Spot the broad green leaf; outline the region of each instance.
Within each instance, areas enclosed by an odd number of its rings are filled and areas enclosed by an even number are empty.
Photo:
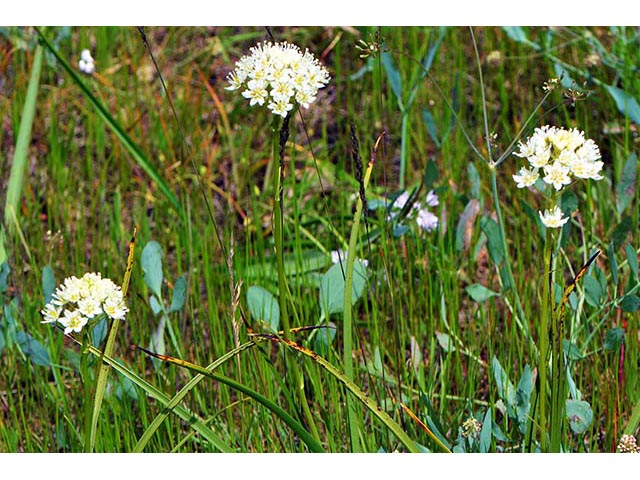
[[[619,224],[615,227],[613,232],[611,236],[611,240],[614,244],[616,249],[625,243],[628,235],[632,228],[632,221],[630,215],[624,215],[621,220]]]
[[[624,330],[616,327],[617,328],[612,328],[606,333],[604,345],[605,350],[618,350],[623,342],[624,336]]]
[[[616,208],[619,215],[621,215],[628,206],[635,194],[637,177],[638,161],[637,153],[633,152],[628,156],[616,186]]]
[[[499,227],[495,221],[489,217],[485,216],[480,219],[480,227],[487,238],[488,242],[488,250],[494,264],[498,265],[504,260],[504,251],[501,239]]]
[[[247,291],[247,302],[251,315],[255,320],[265,322],[273,332],[277,332],[279,325],[280,308],[277,299],[267,290],[259,286],[251,286]]]
[[[466,291],[471,297],[475,302],[481,303],[487,300],[492,297],[500,295],[499,294],[487,288],[480,284],[476,284],[468,285],[465,289]]]
[[[588,402],[568,399],[566,401],[566,414],[572,431],[576,434],[581,434],[587,431],[593,420],[593,412]]]
[[[162,250],[160,244],[155,241],[149,241],[143,250],[141,257],[141,264],[144,274],[143,278],[146,284],[159,300],[162,298],[161,294],[161,290],[163,278],[162,267]]]
[[[94,326],[91,331],[91,335],[92,345],[97,348],[100,348],[100,346],[106,337],[107,333],[107,318],[101,318]]]
[[[491,408],[488,408],[485,414],[479,439],[479,453],[485,453],[489,452],[491,446],[492,430],[492,413]]]
[[[381,52],[381,60],[392,90],[397,100],[400,110],[403,110],[402,95],[402,80],[399,72],[393,60],[393,56],[388,52]]]
[[[166,354],[166,346],[164,336],[165,329],[166,327],[167,317],[163,315],[156,329],[152,334],[148,347],[148,349],[155,353],[161,354],[162,355]],[[160,362],[154,359],[154,365],[158,366]]]
[[[581,360],[583,358],[583,354],[579,347],[575,343],[571,343],[570,341],[565,339],[563,342],[563,350],[568,359],[575,361]]]
[[[537,50],[541,49],[540,45],[528,39],[526,33],[522,27],[518,26],[503,26],[502,29],[507,35],[508,37],[517,42],[522,43],[531,47]]]
[[[479,173],[476,167],[474,162],[469,162],[467,166],[467,175],[470,185],[470,194],[472,198],[480,200],[481,198],[481,181]]]
[[[507,374],[503,369],[498,359],[494,356],[492,360],[492,368],[498,391],[498,395],[505,403],[507,407],[507,411],[510,417],[514,417],[516,413],[516,391],[513,385],[508,378]]]
[[[169,312],[173,312],[181,310],[184,306],[186,293],[187,284],[186,279],[184,274],[175,281],[172,298],[171,304]]]
[[[516,411],[520,433],[523,435],[526,433],[529,419],[530,403],[531,394],[534,386],[534,381],[533,374],[528,364],[526,365],[517,386],[516,393]]]
[[[610,85],[606,85],[605,88],[614,100],[618,109],[622,114],[627,116],[633,122],[640,125],[640,106],[634,97],[620,88]]]
[[[436,163],[432,160],[428,160],[425,167],[424,182],[424,186],[426,190],[430,190],[433,185],[437,180],[439,176],[439,172]]]
[[[335,324],[333,322],[329,322],[325,328],[318,329],[314,337],[314,351],[322,356],[326,356],[329,352],[329,348],[335,337],[337,329]]]
[[[343,268],[346,268],[346,260],[344,267],[339,263],[332,266],[322,277],[319,292],[319,302],[324,318],[328,318],[331,314],[343,312],[344,308],[344,300],[345,280],[343,274]],[[354,268],[352,288],[352,305],[354,305],[363,293],[366,282],[366,268],[361,260],[356,260],[354,264]]]
[[[44,300],[44,304],[48,304],[51,300],[56,287],[56,284],[54,276],[53,271],[50,265],[46,265],[48,266],[43,267],[42,276],[42,285]]]
[[[437,148],[440,148],[441,144],[437,125],[433,116],[429,109],[425,107],[422,112],[423,119],[427,128],[427,131],[435,144]]]
[[[158,299],[154,296],[150,296],[149,299],[149,303],[152,310],[154,314],[154,316],[156,316],[165,309]]]
[[[630,270],[633,280],[638,281],[638,257],[634,249],[630,244],[625,244],[625,253],[626,257]]]
[[[558,63],[554,63],[555,77],[561,80],[561,84],[564,88],[569,89],[576,89],[576,83],[570,75],[568,71]]]
[[[0,356],[4,350],[6,343],[3,331],[0,328]],[[1,323],[0,326],[1,328]]]
[[[633,294],[626,294],[622,299],[619,305],[622,310],[630,313],[638,311],[640,308],[640,298]]]
[[[36,365],[47,367],[51,366],[51,362],[49,354],[42,344],[26,332],[20,331],[16,333],[16,342],[23,353]]]
[[[445,352],[450,353],[455,351],[456,349],[453,342],[448,334],[442,332],[436,331],[435,333],[438,342],[440,346]]]
[[[600,285],[598,281],[590,275],[585,275],[582,281],[583,281],[585,292],[585,297],[588,304],[594,307],[599,307],[601,303],[602,293],[603,293]]]

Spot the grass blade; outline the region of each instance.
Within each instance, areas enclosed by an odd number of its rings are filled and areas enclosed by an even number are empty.
[[[43,60],[43,48],[39,44],[35,50],[34,58],[21,117],[7,189],[4,213],[4,224],[1,228],[0,238],[1,242],[0,249],[0,264],[7,259],[4,243],[5,239],[4,225],[6,225],[10,234],[13,224],[10,220],[17,214],[28,156],[29,147],[31,142],[31,134],[34,118]]]

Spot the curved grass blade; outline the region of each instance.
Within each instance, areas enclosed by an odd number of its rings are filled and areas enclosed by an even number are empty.
[[[198,365],[181,359],[157,354],[137,345],[138,349],[151,356],[159,359],[165,362],[174,364],[206,376],[222,383],[249,396],[270,410],[287,424],[300,438],[307,446],[311,452],[320,453],[324,452],[322,445],[294,418],[282,408],[266,397],[249,387],[223,375],[213,373],[209,370]]]
[[[157,186],[159,189],[179,215],[182,221],[186,218],[185,213],[177,197],[166,182],[152,165],[138,146],[133,141],[125,131],[96,97],[92,93],[72,67],[68,63],[57,51],[38,27],[34,27],[45,47],[53,54],[73,80],[80,88],[89,101],[96,109],[99,115],[112,130],[125,147],[134,158],[137,163]]]
[[[206,376],[200,373],[194,377],[178,392],[173,396],[162,411],[152,422],[143,433],[134,448],[132,453],[141,453],[156,430],[188,393],[200,383]],[[227,353],[205,368],[209,371],[213,371],[221,365],[243,351],[255,346],[255,342],[251,341],[243,344]]]
[[[432,438],[444,452],[451,453],[451,450],[442,442],[438,436],[434,434],[428,426],[422,422],[412,410],[407,407],[404,403],[400,402],[400,405],[407,414],[426,432],[428,436]]]
[[[283,343],[296,351],[309,357],[327,371],[339,381],[344,384],[347,389],[370,410],[372,414],[385,424],[396,436],[401,443],[412,453],[420,453],[421,451],[412,439],[411,440],[398,424],[372,400],[352,381],[348,378],[333,365],[323,358],[314,352],[292,341],[281,338],[271,335],[263,335],[261,337],[274,341]]]
[[[164,393],[122,364],[118,362],[95,347],[88,345],[86,351],[97,357],[103,362],[108,365],[141,388],[148,396],[153,398],[160,402],[165,407],[169,404],[170,398]],[[221,452],[226,453],[234,453],[235,451],[222,440],[216,433],[212,431],[200,417],[181,405],[176,405],[173,409],[178,416],[192,427],[197,432]],[[71,335],[66,336],[80,346],[82,344]]]

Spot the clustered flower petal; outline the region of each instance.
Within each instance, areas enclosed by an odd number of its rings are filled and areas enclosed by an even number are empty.
[[[513,176],[519,189],[531,185],[531,178],[541,176],[539,171],[541,168],[545,176],[542,176],[543,181],[558,190],[571,183],[573,177],[598,180],[602,178],[600,174],[603,166],[599,149],[593,140],[584,138],[584,132],[574,129],[567,130],[551,126],[545,126],[535,129],[534,134],[525,141],[519,144],[519,151],[515,152],[516,156],[527,159],[531,168],[530,170],[523,168],[518,175]],[[523,174],[527,181],[522,180]]]
[[[328,84],[330,77],[328,72],[308,50],[302,51],[295,45],[286,42],[280,43],[267,42],[251,48],[251,54],[242,57],[236,64],[236,68],[226,77],[229,83],[228,90],[235,90],[244,89],[241,94],[250,101],[250,106],[256,105],[265,106],[274,114],[286,117],[287,113],[294,108],[294,102],[306,108],[315,101],[318,90]]]
[[[633,435],[623,434],[617,446],[616,451],[619,453],[640,453],[640,448],[637,444],[636,438]]]
[[[557,193],[577,178],[599,180],[603,178],[601,174],[603,164],[598,146],[590,139],[585,139],[584,132],[573,128],[569,130],[546,125],[535,129],[534,133],[525,141],[520,143],[515,155],[528,161],[529,167],[522,167],[518,173],[513,175],[517,188],[524,188],[532,186],[540,179]],[[544,225],[550,228],[559,228],[567,222],[569,217],[563,218],[560,208],[556,207],[539,214]]]
[[[78,67],[82,72],[88,75],[92,75],[95,70],[95,65],[93,57],[88,49],[84,49],[81,53],[81,59],[79,60]]]
[[[430,211],[427,207],[434,207],[439,205],[439,200],[437,195],[432,189],[427,195],[424,204],[420,202],[415,202],[411,207],[412,212],[415,212],[416,218],[416,222],[420,228],[428,232],[435,230],[438,224],[438,217]],[[400,211],[404,209],[410,199],[409,193],[405,191],[396,198],[391,206],[391,210],[388,216],[389,221],[393,220],[398,215]]]
[[[79,332],[91,320],[104,314],[113,319],[124,320],[128,309],[125,304],[121,288],[108,278],[102,278],[100,273],[86,273],[81,279],[74,276],[66,278],[62,284],[56,289],[52,299],[41,312],[44,319],[41,323],[60,323],[64,328],[64,333]]]

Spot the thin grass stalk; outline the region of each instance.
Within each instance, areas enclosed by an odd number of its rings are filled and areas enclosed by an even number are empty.
[[[284,226],[283,197],[284,160],[284,150],[288,136],[290,115],[280,122],[279,118],[274,116],[272,127],[272,162],[278,161],[278,168],[274,170],[275,191],[274,196],[273,228],[278,280],[280,316],[283,327],[285,339],[290,339],[290,322],[288,314],[289,291],[285,271],[283,245],[283,230]],[[294,388],[307,423],[315,440],[320,443],[320,439],[313,415],[309,407],[304,390],[304,379],[295,361],[287,361],[287,353],[285,350],[285,366],[291,368],[294,384]]]

